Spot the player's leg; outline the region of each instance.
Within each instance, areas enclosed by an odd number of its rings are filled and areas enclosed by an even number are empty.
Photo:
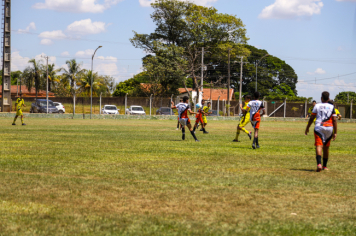
[[[323,165],[322,169],[324,170],[328,170],[327,165],[328,160],[329,156],[329,146],[323,146]]]
[[[196,119],[195,125],[194,126],[193,131],[194,133],[199,124],[199,119]]]
[[[15,115],[15,117],[13,121],[12,125],[15,125],[15,123],[18,117],[18,115]]]
[[[256,125],[254,131],[254,138],[252,146],[253,149],[259,148],[258,139],[258,132],[259,130],[256,126],[258,125]]]
[[[248,123],[249,123],[249,119],[246,119],[246,117],[240,125],[239,125],[242,131],[246,133],[250,139],[251,141],[252,137],[252,132],[247,131],[245,128]]]
[[[195,134],[192,128],[190,121],[188,119],[187,126],[189,129],[191,133],[191,134],[197,143],[198,142],[200,141],[197,139]]]
[[[208,134],[210,132],[207,132],[205,128],[206,128],[207,122],[206,118],[205,117],[201,119],[201,121],[203,132],[204,134]]]
[[[235,142],[239,142],[238,138],[239,138],[241,128],[239,124],[237,127],[237,129],[236,136],[234,140],[232,141]]]
[[[22,115],[21,114],[21,119],[22,125],[26,125],[24,122],[24,118],[23,120],[24,116]]]
[[[316,147],[316,156],[317,166],[317,170],[315,171],[320,172],[322,170],[321,159],[323,149],[323,145],[321,143],[321,146],[319,142],[318,145]]]

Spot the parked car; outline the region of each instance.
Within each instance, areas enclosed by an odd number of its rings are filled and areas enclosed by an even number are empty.
[[[170,114],[174,115],[174,113],[171,108],[167,107],[163,107],[159,108],[156,112],[156,115],[172,115]]]
[[[131,106],[127,109],[125,110],[127,111],[125,111],[127,115],[146,115],[145,111],[142,106]]]
[[[62,103],[57,102],[53,102],[54,106],[56,106],[57,110],[58,108],[59,114],[61,114],[65,113],[65,108],[62,104]]]
[[[35,101],[36,102],[31,104],[30,113],[47,113],[47,100],[45,99],[38,99]],[[48,113],[59,113],[59,111],[54,104],[53,101],[49,100],[48,101]]]
[[[119,111],[115,105],[105,105],[102,109],[102,114],[119,114]]]

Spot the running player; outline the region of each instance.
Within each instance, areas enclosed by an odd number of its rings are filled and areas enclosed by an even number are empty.
[[[12,125],[16,125],[16,123],[15,123],[19,115],[20,117],[21,115],[21,121],[23,126],[27,125],[24,123],[22,110],[22,106],[26,107],[26,104],[25,106],[24,101],[22,97],[22,93],[20,93],[18,98],[15,103],[16,113],[14,120],[12,124]]]
[[[260,126],[261,116],[260,112],[262,111],[262,115],[266,114],[265,113],[265,109],[263,103],[263,102],[258,100],[260,96],[259,92],[255,91],[254,96],[255,100],[250,101],[247,106],[248,109],[250,109],[250,120],[255,132],[254,133],[254,138],[252,146],[253,149],[260,148],[258,140],[258,135]]]
[[[182,127],[179,121],[179,114],[177,118],[178,119],[177,128],[176,130],[179,130],[179,128],[182,129]],[[182,101],[184,100],[180,99],[180,103],[184,102]]]
[[[328,170],[327,165],[328,160],[329,156],[329,148],[331,139],[335,141],[337,134],[337,122],[336,113],[333,105],[328,103],[329,99],[329,92],[323,92],[321,97],[322,103],[320,104],[316,104],[313,110],[307,126],[305,131],[305,135],[309,134],[309,129],[315,118],[316,118],[314,133],[316,150],[317,172],[319,172],[322,170]],[[323,152],[323,167],[321,164],[321,156]]]
[[[193,131],[194,133],[196,129],[199,125],[200,122],[202,125],[202,129],[204,134],[208,134],[208,132],[206,132],[204,123],[203,118],[203,113],[204,113],[202,108],[200,104],[196,104],[196,108],[198,109],[196,117],[196,120]]]
[[[189,99],[186,95],[184,98],[183,96],[183,103],[180,103],[175,106],[173,100],[171,108],[173,109],[177,109],[178,111],[179,117],[179,121],[182,126],[182,140],[185,140],[185,127],[186,125],[189,129],[196,142],[199,142],[194,133],[191,125],[190,120],[188,116],[188,110],[190,114],[197,114],[197,113],[192,111],[188,103]]]
[[[308,109],[307,116],[306,118],[310,118],[310,117],[312,113],[313,109],[317,103],[316,102],[314,99],[312,102],[312,106]]]
[[[249,110],[247,107],[248,103],[251,101],[251,97],[250,95],[246,95],[244,96],[245,104],[243,108],[241,103],[240,106],[240,107],[243,113],[243,117],[242,115],[239,125],[237,127],[237,131],[235,139],[234,138],[233,142],[240,142],[238,139],[241,130],[245,132],[251,140],[252,136],[252,132],[247,131],[244,127],[250,122],[250,115]]]
[[[207,115],[212,114],[211,110],[210,112],[211,102],[209,102],[208,101],[207,106],[204,106],[203,104],[203,114],[204,130],[203,129],[204,133],[209,133],[205,131],[204,131],[207,125],[208,121],[207,122],[207,117],[205,116],[209,116]],[[202,101],[203,103],[203,100]]]

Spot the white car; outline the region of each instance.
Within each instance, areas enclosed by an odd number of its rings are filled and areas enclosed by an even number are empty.
[[[102,109],[102,114],[115,114],[115,115],[119,114],[119,111],[115,105],[105,105]]]
[[[57,102],[53,102],[54,106],[58,109],[59,113],[60,114],[66,113],[65,112],[65,108],[62,104],[62,103]]]
[[[142,106],[131,106],[127,109],[126,110],[126,114],[129,115],[146,115],[146,114]]]

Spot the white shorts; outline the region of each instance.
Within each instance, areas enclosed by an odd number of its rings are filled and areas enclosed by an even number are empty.
[[[314,131],[316,136],[322,140],[323,145],[327,145],[330,141],[332,137],[333,133],[333,127],[315,126],[315,127]]]
[[[190,119],[188,118],[180,118],[179,121],[182,126],[186,126],[186,125],[190,124]]]

